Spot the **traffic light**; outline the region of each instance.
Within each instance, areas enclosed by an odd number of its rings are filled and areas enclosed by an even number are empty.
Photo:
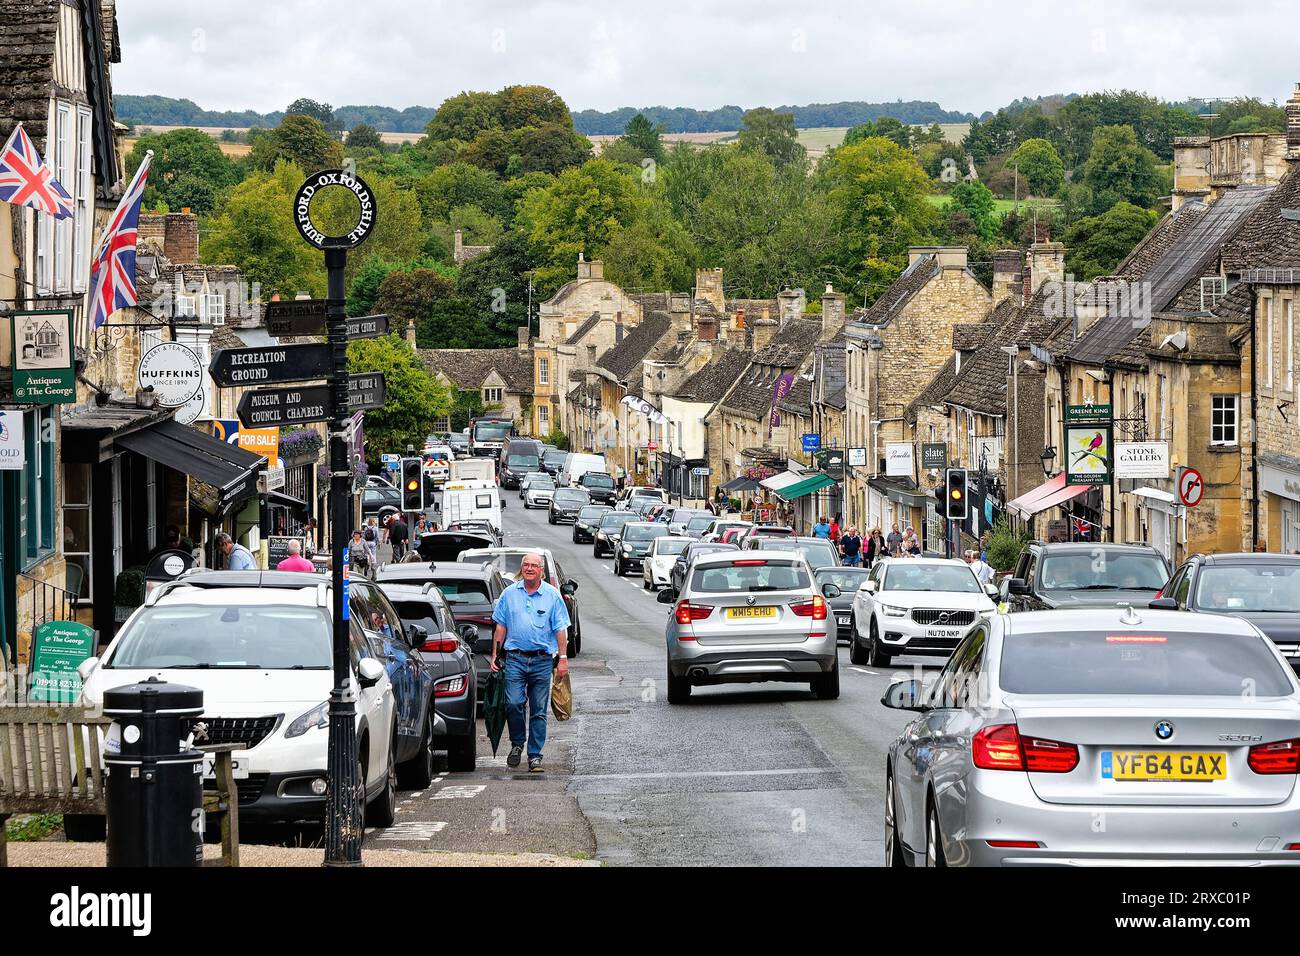
[[[954,520],[965,520],[968,516],[969,511],[968,490],[968,470],[959,468],[950,468],[946,470],[945,491],[945,517]]]
[[[403,458],[401,462],[402,488],[402,508],[404,512],[418,512],[423,510],[422,503],[422,463],[420,458]]]
[[[434,472],[427,467],[423,470],[422,477],[423,494],[422,499],[423,510],[427,511],[434,508],[438,489]]]

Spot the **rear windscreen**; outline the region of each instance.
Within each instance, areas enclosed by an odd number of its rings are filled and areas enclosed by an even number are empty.
[[[613,479],[609,476],[605,474],[594,473],[588,473],[582,477],[581,483],[588,486],[608,489],[613,487],[614,483]]]
[[[756,564],[746,559],[736,559],[744,563],[738,565],[713,565],[695,568],[692,574],[690,590],[697,593],[721,593],[741,591],[762,592],[808,589],[811,585],[808,575],[802,566],[787,562],[767,562]]]
[[[691,542],[687,539],[679,537],[666,537],[657,541],[655,548],[656,554],[661,556],[681,554]]]
[[[490,601],[488,586],[485,581],[472,579],[464,580],[449,579],[436,581],[436,585],[450,605],[481,603],[486,603]]]
[[[629,542],[643,542],[668,535],[668,528],[662,524],[657,526],[634,526],[625,528],[623,539]]]
[[[1121,695],[1206,695],[1238,698],[1280,696],[1292,693],[1293,686],[1264,639],[1254,635],[1149,632],[1110,634],[1103,632],[1034,634],[1014,631],[1003,641],[1000,684],[1009,693],[1061,695],[1074,694]]]

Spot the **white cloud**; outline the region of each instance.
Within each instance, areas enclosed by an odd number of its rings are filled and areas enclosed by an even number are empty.
[[[205,108],[275,110],[302,95],[336,104],[433,105],[463,89],[496,89],[509,83],[536,82],[555,88],[574,110],[667,104],[704,108],[863,100],[935,100],[946,108],[982,113],[1022,96],[1119,88],[1139,89],[1167,98],[1249,95],[1284,100],[1298,77],[1289,46],[1293,12],[1280,0],[1231,5],[1214,0],[1097,0],[1091,3],[998,4],[919,0],[906,4],[825,0],[813,9],[798,9],[784,0],[634,0],[500,0],[467,4],[423,0],[226,0],[220,5],[169,0],[122,0],[118,10],[124,56],[113,77],[117,92],[188,97]]]

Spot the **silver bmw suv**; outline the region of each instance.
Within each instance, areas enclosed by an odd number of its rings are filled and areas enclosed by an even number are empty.
[[[839,698],[839,679],[836,629],[825,599],[840,595],[835,585],[818,586],[803,555],[793,551],[725,552],[702,555],[693,562],[679,595],[664,590],[658,602],[674,605],[666,626],[668,699],[671,704],[685,703],[696,685],[775,681],[808,683],[819,699]]]

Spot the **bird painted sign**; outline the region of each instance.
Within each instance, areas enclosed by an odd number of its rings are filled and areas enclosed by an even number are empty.
[[[1067,484],[1106,484],[1110,482],[1111,466],[1111,430],[1108,425],[1088,424],[1067,427]]]

